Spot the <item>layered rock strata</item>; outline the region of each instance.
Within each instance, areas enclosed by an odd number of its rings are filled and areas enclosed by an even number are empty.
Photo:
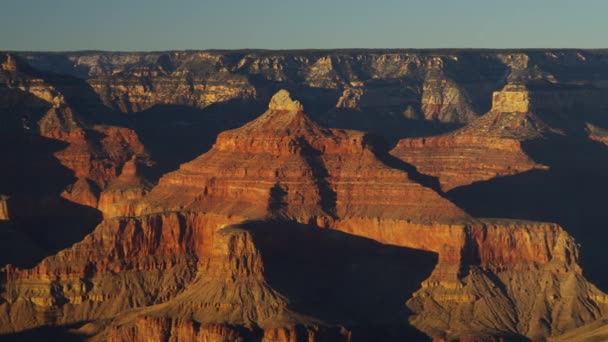
[[[292,311],[288,308],[289,300],[266,283],[262,258],[249,230],[238,227],[227,227],[216,232],[212,248],[201,259],[197,276],[188,287],[171,301],[139,310],[119,318],[112,328],[108,329],[106,339],[115,341],[134,340],[145,340],[150,337],[150,331],[159,331],[166,336],[179,341],[185,341],[196,336],[203,339],[210,335],[222,340],[244,340],[259,339],[263,341],[290,341],[347,340],[348,332],[338,327],[331,328],[322,326],[314,319]]]
[[[213,245],[214,232],[223,226],[247,219],[273,217],[331,227],[342,219],[346,226],[356,218],[385,227],[392,222],[418,221],[421,227],[440,222],[468,219],[468,215],[432,190],[410,179],[407,172],[389,167],[379,160],[364,133],[326,129],[317,125],[302,112],[301,104],[290,99],[289,94],[282,90],[273,98],[267,112],[242,128],[221,134],[212,150],[172,173],[165,175],[151,192],[133,204],[134,213],[129,212],[131,206],[122,207],[121,216],[106,220],[81,242],[47,259],[31,270],[20,270],[9,267],[5,271],[7,293],[4,307],[23,317],[39,317],[32,321],[27,319],[3,322],[8,331],[50,323],[67,324],[76,320],[100,319],[111,316],[126,308],[143,306],[166,300],[175,295],[191,280],[194,262],[204,256]],[[122,175],[115,182],[133,182],[133,163],[127,163]],[[158,287],[161,280],[153,277],[161,270],[167,286]],[[45,321],[49,315],[33,315],[37,311],[53,312],[52,321]],[[112,305],[128,294],[131,298],[120,305]],[[124,286],[142,290],[123,291]]]
[[[527,153],[525,147],[526,142],[543,138],[556,133],[543,120],[531,112],[529,101],[530,94],[523,85],[507,85],[502,91],[494,93],[492,110],[463,128],[441,136],[407,139],[402,139],[391,152],[395,156],[415,166],[419,172],[437,177],[441,185],[441,189],[446,192],[454,188],[489,179],[512,175],[536,169],[547,169],[547,167],[534,161]]]
[[[247,230],[223,227],[247,220],[271,218],[280,222],[294,222],[341,232],[390,245],[429,251],[438,254],[438,264],[408,305],[414,314],[410,322],[431,337],[452,339],[461,337],[505,335],[538,338],[556,335],[606,315],[605,295],[585,280],[577,263],[578,251],[573,239],[560,227],[554,224],[474,219],[430,187],[424,186],[406,165],[397,162],[376,146],[373,138],[361,132],[323,128],[305,115],[301,104],[281,90],[271,99],[268,111],[243,127],[220,134],[213,149],[161,178],[158,185],[140,199],[125,196],[127,203],[105,209],[108,218],[82,241],[29,269],[4,268],[0,323],[3,333],[50,324],[60,325],[92,320],[103,322],[119,316],[98,334],[115,340],[142,339],[145,330],[160,338],[216,335],[220,339],[260,337],[270,340],[303,340],[331,335],[335,339],[351,336],[344,329],[294,311],[287,296],[268,283],[258,243]],[[115,182],[140,187],[144,184],[137,178],[136,165],[131,159]],[[539,122],[531,130],[519,134],[543,132]],[[263,233],[272,244],[272,229]],[[484,132],[486,116],[477,129]],[[490,136],[495,131],[490,124],[486,130]],[[106,196],[113,197],[111,186]],[[279,232],[281,225],[271,227]]]
[[[404,218],[423,222],[444,221],[467,218],[464,212],[432,190],[411,179],[407,172],[387,166],[375,156],[373,143],[369,136],[361,132],[321,128],[304,114],[300,104],[291,100],[287,92],[281,91],[273,97],[268,110],[257,119],[237,129],[221,133],[211,151],[181,166],[179,170],[163,176],[158,184],[140,204],[139,213],[149,213],[162,210],[194,210],[261,218],[269,214],[304,221],[315,217],[319,222],[348,217],[393,219]]]
[[[7,110],[14,113],[14,117],[9,115],[6,119],[6,125],[0,128],[6,130],[7,138],[16,136],[26,140],[33,140],[32,136],[41,136],[40,153],[49,153],[43,145],[62,145],[52,152],[52,156],[59,162],[60,166],[51,165],[52,161],[41,166],[48,169],[60,167],[67,169],[64,178],[73,177],[73,181],[65,185],[59,195],[68,201],[95,208],[99,199],[99,192],[117,177],[124,164],[134,156],[145,156],[144,147],[133,130],[123,127],[96,124],[80,113],[76,113],[61,89],[71,86],[68,80],[64,80],[59,76],[50,76],[41,74],[13,55],[7,53],[0,75],[0,95],[8,106]]]

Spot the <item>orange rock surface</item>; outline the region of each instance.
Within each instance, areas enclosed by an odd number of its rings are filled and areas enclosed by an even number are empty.
[[[81,113],[76,113],[66,95],[54,84],[55,80],[48,79],[31,69],[28,65],[11,54],[7,54],[0,73],[0,82],[3,82],[3,101],[17,105],[26,105],[26,114],[19,118],[15,118],[17,127],[9,134],[28,135],[38,135],[54,143],[63,144],[61,148],[53,152],[53,156],[58,160],[59,164],[67,169],[75,179],[74,183],[67,185],[59,195],[68,201],[96,208],[99,200],[99,192],[117,177],[124,164],[135,155],[144,155],[144,148],[134,130],[128,128],[87,123]]]
[[[534,162],[526,152],[524,144],[527,141],[541,138],[553,132],[542,120],[532,113],[528,102],[529,95],[525,88],[508,84],[503,91],[495,92],[493,106],[491,111],[473,121],[463,128],[442,136],[406,139],[402,139],[391,152],[395,156],[413,165],[422,173],[438,177],[442,190],[446,192],[454,188],[497,177],[512,175],[535,169],[547,169],[544,165]]]
[[[324,129],[305,116],[301,104],[290,99],[287,91],[280,91],[273,97],[268,110],[257,119],[237,129],[221,133],[212,149],[194,160],[181,166],[179,170],[163,176],[158,184],[140,204],[139,214],[167,210],[189,210],[206,211],[257,218],[273,215],[305,221],[310,219],[329,220],[352,217],[379,217],[429,222],[460,219],[468,217],[463,211],[428,188],[411,179],[405,171],[389,167],[375,156],[373,143],[366,134],[354,131]]]
[[[272,98],[267,112],[242,127],[221,133],[212,149],[162,177],[152,191],[138,173],[137,154],[144,151],[130,132],[111,128],[104,131],[110,140],[101,139],[103,158],[111,166],[103,170],[87,154],[86,136],[77,131],[62,138],[75,150],[61,161],[82,178],[69,194],[78,200],[93,204],[93,197],[87,196],[87,187],[94,183],[103,190],[98,203],[106,218],[94,231],[79,242],[29,269],[3,268],[0,311],[11,315],[0,315],[0,332],[12,332],[49,324],[62,325],[85,321],[103,322],[95,338],[121,340],[214,338],[220,340],[256,337],[264,340],[291,341],[350,338],[352,334],[341,328],[338,319],[328,323],[294,310],[290,297],[268,279],[263,252],[260,245],[282,244],[280,239],[273,241],[272,231],[282,230],[281,223],[298,224],[393,245],[437,253],[438,264],[407,304],[413,314],[411,323],[429,336],[448,339],[477,335],[507,334],[541,338],[566,331],[604,316],[608,309],[603,293],[585,280],[578,265],[578,249],[573,239],[557,224],[473,218],[436,191],[418,182],[419,176],[378,148],[373,138],[362,132],[323,128],[303,113],[303,106],[282,89]],[[510,153],[522,169],[540,167],[524,155],[519,141],[538,137],[548,130],[532,113],[490,113],[449,138],[436,138],[435,147],[454,146],[458,154],[483,144],[470,160],[483,157],[489,147],[494,151]],[[463,171],[453,180],[443,177],[452,171],[441,168],[437,175],[445,188],[493,176],[483,173],[466,178]],[[268,226],[263,239],[246,228],[251,219]],[[400,145],[408,156],[413,148],[425,148],[426,142],[409,141]],[[424,165],[433,165],[425,153],[420,153],[422,164],[413,163],[424,174]],[[243,227],[225,227],[241,222]]]
[[[119,176],[110,182],[106,188],[101,192],[99,200],[98,208],[103,214],[105,219],[118,216],[134,216],[134,206],[137,201],[143,198],[150,189],[152,187],[138,171],[141,166],[134,156],[132,159],[126,162],[123,166]]]

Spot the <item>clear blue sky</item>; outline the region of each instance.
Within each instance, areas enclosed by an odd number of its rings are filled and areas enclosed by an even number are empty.
[[[454,47],[499,48],[563,47],[592,48],[608,47],[608,0],[379,0],[373,1],[353,0],[130,0],[2,0],[0,12],[0,50],[79,50],[88,49],[111,50],[228,49],[249,48],[286,49],[321,48],[431,48]]]

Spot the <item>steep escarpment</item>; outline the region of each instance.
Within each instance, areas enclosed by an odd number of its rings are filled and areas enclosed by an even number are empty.
[[[226,340],[248,340],[256,338],[266,341],[287,341],[306,337],[310,340],[327,339],[346,339],[347,332],[343,332],[339,327],[329,328],[312,318],[294,312],[288,308],[288,300],[268,284],[264,276],[264,263],[250,231],[237,227],[227,227],[216,232],[213,245],[199,263],[198,275],[186,289],[171,301],[139,310],[117,319],[113,327],[108,328],[106,339],[121,341],[129,339],[144,340],[150,336],[149,331],[161,329],[166,336],[185,340],[187,336],[205,335],[211,332]],[[147,329],[141,329],[142,321],[147,323]]]
[[[359,129],[387,135],[391,140],[409,136],[440,132],[456,127],[445,123],[468,123],[490,110],[492,93],[512,82],[536,87],[535,102],[540,112],[556,120],[556,124],[567,126],[587,121],[607,125],[601,114],[607,109],[602,99],[606,96],[605,75],[607,64],[604,51],[566,50],[504,50],[500,51],[418,50],[252,51],[251,51],[180,51],[161,53],[122,53],[80,52],[61,54],[29,53],[20,55],[34,68],[85,80],[105,105],[123,112],[139,112],[162,106],[184,106],[203,108],[224,103],[254,100],[264,104],[280,86],[298,93],[316,119],[336,128]]]
[[[172,214],[134,219],[117,219],[105,221],[81,242],[44,260],[33,269],[23,270],[7,266],[4,270],[3,281],[2,310],[8,314],[2,317],[3,332],[18,331],[24,328],[55,324],[59,325],[94,319],[110,318],[123,310],[164,301],[176,294],[193,276],[196,263],[196,251],[203,242],[198,226],[207,226],[196,217],[184,217]]]
[[[64,147],[53,154],[59,161],[61,165],[71,170],[76,178],[94,183],[100,190],[116,177],[123,164],[133,156],[144,154],[144,149],[135,132],[127,128],[101,124],[95,120],[95,116],[76,112],[73,105],[75,95],[70,91],[79,85],[76,80],[66,79],[61,76],[41,74],[11,54],[6,54],[7,63],[13,60],[14,68],[4,68],[0,74],[2,82],[3,105],[10,114],[4,117],[6,123],[3,127],[9,135],[37,135],[44,138],[64,143]],[[78,202],[77,196],[72,196],[68,190],[65,195]]]
[[[336,54],[314,51],[298,53],[275,53],[263,51],[235,52],[204,51],[200,52],[174,52],[144,55],[136,53],[102,54],[69,54],[64,56],[37,54],[25,55],[29,63],[37,68],[74,76],[85,79],[106,106],[125,113],[145,111],[164,106],[183,106],[203,108],[218,104],[253,100],[264,103],[280,88],[287,88],[298,93],[305,103],[316,110],[310,112],[333,127],[361,129],[386,134],[393,139],[408,131],[407,127],[398,127],[411,119],[417,119],[419,114],[424,120],[447,122],[464,122],[484,112],[488,106],[486,99],[476,103],[494,89],[507,69],[495,56],[486,56],[479,58],[484,61],[483,72],[473,73],[464,70],[477,64],[478,58],[472,55],[443,53],[433,54],[400,51],[370,52],[345,51]]]
[[[413,324],[430,335],[449,339],[469,335],[499,335],[524,336],[534,339],[540,339],[553,335],[557,335],[588,322],[593,321],[606,314],[605,294],[599,290],[585,279],[577,263],[578,251],[573,239],[557,225],[503,220],[499,221],[483,221],[481,226],[469,227],[464,270],[457,281],[445,281],[443,274],[434,273],[408,302],[408,306],[416,313],[411,320]]]

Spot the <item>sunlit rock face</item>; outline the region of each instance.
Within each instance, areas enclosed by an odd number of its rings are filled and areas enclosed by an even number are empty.
[[[211,208],[220,213],[262,218],[270,214],[303,221],[312,219],[322,221],[351,217],[403,219],[412,219],[428,222],[468,217],[465,213],[430,189],[411,179],[406,172],[386,166],[375,153],[372,139],[362,132],[322,128],[303,113],[301,103],[290,99],[287,91],[279,91],[272,99],[268,110],[257,119],[237,129],[221,133],[212,149],[194,160],[181,166],[179,170],[161,177],[159,183],[141,203],[140,212],[145,213],[166,210],[200,210]]]
[[[4,220],[6,221],[10,220],[10,217],[8,209],[8,196],[2,195],[0,195],[0,220]]]
[[[519,85],[509,84],[499,91],[493,93],[492,111],[499,112],[522,113],[530,112],[530,95],[527,88],[523,85]]]
[[[2,254],[0,280],[0,333],[18,337],[46,326],[95,340],[260,340],[264,341],[455,340],[568,339],[576,331],[593,336],[607,315],[608,297],[586,279],[580,265],[579,246],[566,230],[568,225],[523,220],[477,218],[472,213],[483,212],[463,201],[459,191],[511,177],[553,171],[555,161],[532,154],[534,146],[572,139],[601,150],[606,139],[601,113],[605,108],[605,61],[600,53],[565,51],[496,52],[422,51],[373,51],[219,52],[10,54],[0,56],[0,99],[2,142],[20,148],[7,150],[8,166],[0,171],[0,229]],[[154,164],[155,151],[163,149],[176,156],[170,166]],[[267,108],[242,115],[231,110],[261,103]],[[379,133],[398,143],[391,151],[377,136],[363,131]],[[20,248],[33,256],[29,263],[20,263]],[[494,200],[490,191],[482,193],[488,203]]]
[[[469,51],[447,50],[412,51],[404,50],[340,50],[336,51],[181,51],[161,53],[70,53],[62,55],[38,53],[19,55],[34,68],[82,79],[104,105],[124,113],[144,113],[168,106],[205,109],[224,104],[254,101],[265,104],[280,87],[296,91],[304,104],[310,104],[309,114],[332,127],[363,130],[383,135],[394,141],[405,136],[438,133],[472,121],[491,110],[493,98],[497,111],[525,112],[526,103],[536,108],[535,112],[560,120],[561,115],[576,120],[595,120],[608,108],[603,100],[606,95],[606,61],[602,52],[595,51],[550,50],[520,51]],[[518,88],[532,89],[528,95]],[[513,108],[499,108],[502,102]],[[9,61],[4,64],[9,68],[15,63]],[[504,88],[508,84],[518,86]]]
[[[97,207],[98,192],[114,180],[125,163],[134,156],[144,154],[144,148],[136,133],[129,128],[90,123],[87,117],[90,113],[77,113],[72,107],[71,93],[64,94],[63,84],[57,80],[43,76],[13,55],[7,53],[0,76],[2,86],[3,102],[7,102],[7,110],[17,107],[20,111],[13,112],[14,117],[7,117],[7,137],[29,135],[40,136],[42,141],[59,146],[53,154],[61,166],[69,170],[70,176],[76,178],[75,182],[65,188],[61,196],[73,202],[92,207]]]
[[[414,165],[420,172],[438,177],[442,189],[446,192],[454,188],[489,179],[517,174],[532,170],[542,170],[548,167],[534,161],[525,150],[524,146],[526,142],[542,139],[557,133],[537,115],[533,113],[529,101],[530,93],[525,86],[508,84],[503,90],[494,93],[491,111],[473,121],[464,127],[444,135],[400,140],[391,153],[397,157]]]

